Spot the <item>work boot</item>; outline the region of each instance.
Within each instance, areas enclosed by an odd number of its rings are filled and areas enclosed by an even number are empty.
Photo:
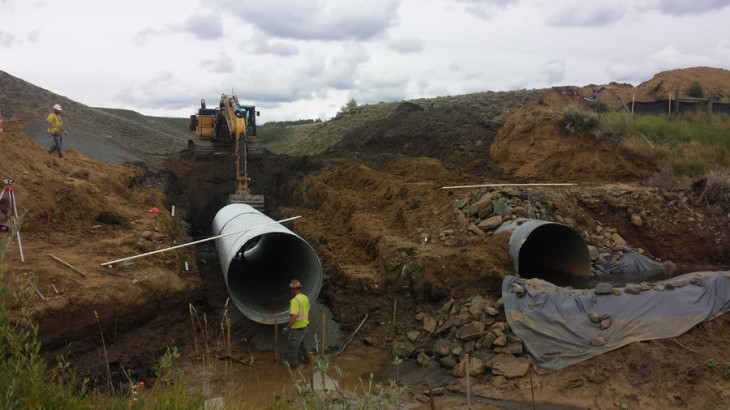
[[[305,364],[311,364],[311,360],[309,355],[305,354],[299,356],[299,361],[300,361]]]
[[[59,158],[63,158],[63,154],[59,151]]]

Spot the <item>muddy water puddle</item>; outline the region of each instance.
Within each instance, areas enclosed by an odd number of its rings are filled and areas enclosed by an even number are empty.
[[[324,384],[326,390],[334,393],[337,389],[362,394],[369,392],[374,395],[379,392],[379,383],[386,387],[397,379],[398,385],[405,388],[399,398],[398,409],[430,409],[428,390],[430,384],[434,393],[434,406],[438,409],[468,408],[466,393],[449,391],[448,387],[459,383],[447,370],[421,367],[415,360],[409,360],[396,364],[392,356],[378,349],[365,347],[357,351],[327,356],[328,366],[324,375],[312,366],[306,365],[292,371],[283,363],[274,361],[270,352],[258,353],[247,360],[227,361],[219,360],[206,367],[207,371],[197,372],[198,382],[203,381],[201,385],[194,383],[193,388],[205,390],[207,398],[224,397],[228,408],[258,409],[267,408],[275,404],[288,406],[288,399],[298,395],[297,385],[303,390],[308,390],[314,382],[314,390],[321,390]],[[574,408],[546,403],[523,403],[486,398],[470,395],[471,409],[507,409],[512,410],[531,409],[556,410]]]

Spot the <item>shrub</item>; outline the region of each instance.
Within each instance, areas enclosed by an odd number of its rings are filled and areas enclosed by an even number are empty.
[[[600,114],[603,113],[607,113],[611,110],[610,109],[609,105],[604,101],[599,99],[596,99],[593,103],[592,105],[593,111]]]
[[[730,168],[724,167],[717,167],[702,174],[700,180],[696,184],[700,195],[699,198],[710,204],[719,204],[725,209],[730,209]]]
[[[572,134],[576,132],[585,133],[590,133],[596,130],[600,123],[599,116],[595,113],[583,111],[576,107],[570,106],[564,108],[562,119],[566,129]]]
[[[695,98],[702,98],[704,97],[704,93],[703,89],[701,85],[698,81],[694,81],[691,85],[688,92],[688,95]]]

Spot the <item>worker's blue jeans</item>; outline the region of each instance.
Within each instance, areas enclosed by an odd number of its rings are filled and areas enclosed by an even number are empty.
[[[49,154],[51,154],[55,151],[58,151],[59,157],[62,157],[62,134],[60,133],[52,133],[53,140],[53,144],[49,150]]]
[[[297,362],[298,356],[302,356],[306,359],[303,360],[308,362],[309,354],[304,341],[306,333],[306,327],[302,328],[289,330],[287,343],[286,360],[289,362],[290,366],[295,366]]]

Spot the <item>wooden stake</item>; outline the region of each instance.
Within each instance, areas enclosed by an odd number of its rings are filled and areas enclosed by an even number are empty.
[[[325,329],[325,314],[323,311],[322,316],[322,335],[320,358],[324,359],[325,343],[325,334],[326,336]]]
[[[44,302],[46,299],[44,296],[36,286],[30,279],[31,278],[27,278],[27,282],[31,285],[38,295]]]
[[[428,384],[429,395],[430,399],[430,404],[431,410],[435,410],[435,406],[433,392],[431,384]]]
[[[466,364],[465,362],[466,372],[466,379],[467,401],[467,408],[469,409],[471,408],[470,391],[470,383],[469,366],[470,368],[469,359],[469,354],[466,354],[465,356]]]
[[[532,406],[533,410],[535,410],[535,406],[534,389],[532,377],[532,370],[531,365],[528,369],[530,377],[530,382],[532,401]]]
[[[347,346],[351,343],[355,336],[367,319],[369,315],[370,314],[366,314],[364,318],[345,344],[343,346],[335,355],[337,355],[343,352]]]
[[[396,319],[397,303],[397,299],[395,299],[393,305],[393,313],[392,322],[395,327]]]
[[[311,350],[309,353],[311,365],[310,368],[311,391],[314,393],[314,371],[315,365],[313,352]]]
[[[57,257],[51,254],[48,255],[52,257],[52,258],[70,268],[78,273],[83,277],[85,278],[86,276],[86,274],[73,266],[69,264]]]
[[[278,362],[279,355],[278,354],[278,317],[276,314],[274,319],[275,323],[275,328],[274,326],[275,332],[275,338],[274,336],[275,341],[274,346],[274,350],[275,362],[279,363]]]
[[[59,294],[59,291],[58,290],[52,282],[51,284],[56,294]]]
[[[632,106],[631,111],[632,115],[634,114],[635,98],[635,92],[632,97]]]
[[[227,354],[230,360],[231,356],[231,322],[230,318],[227,318]]]
[[[671,105],[672,97],[670,93],[668,101],[668,117],[671,116]]]

